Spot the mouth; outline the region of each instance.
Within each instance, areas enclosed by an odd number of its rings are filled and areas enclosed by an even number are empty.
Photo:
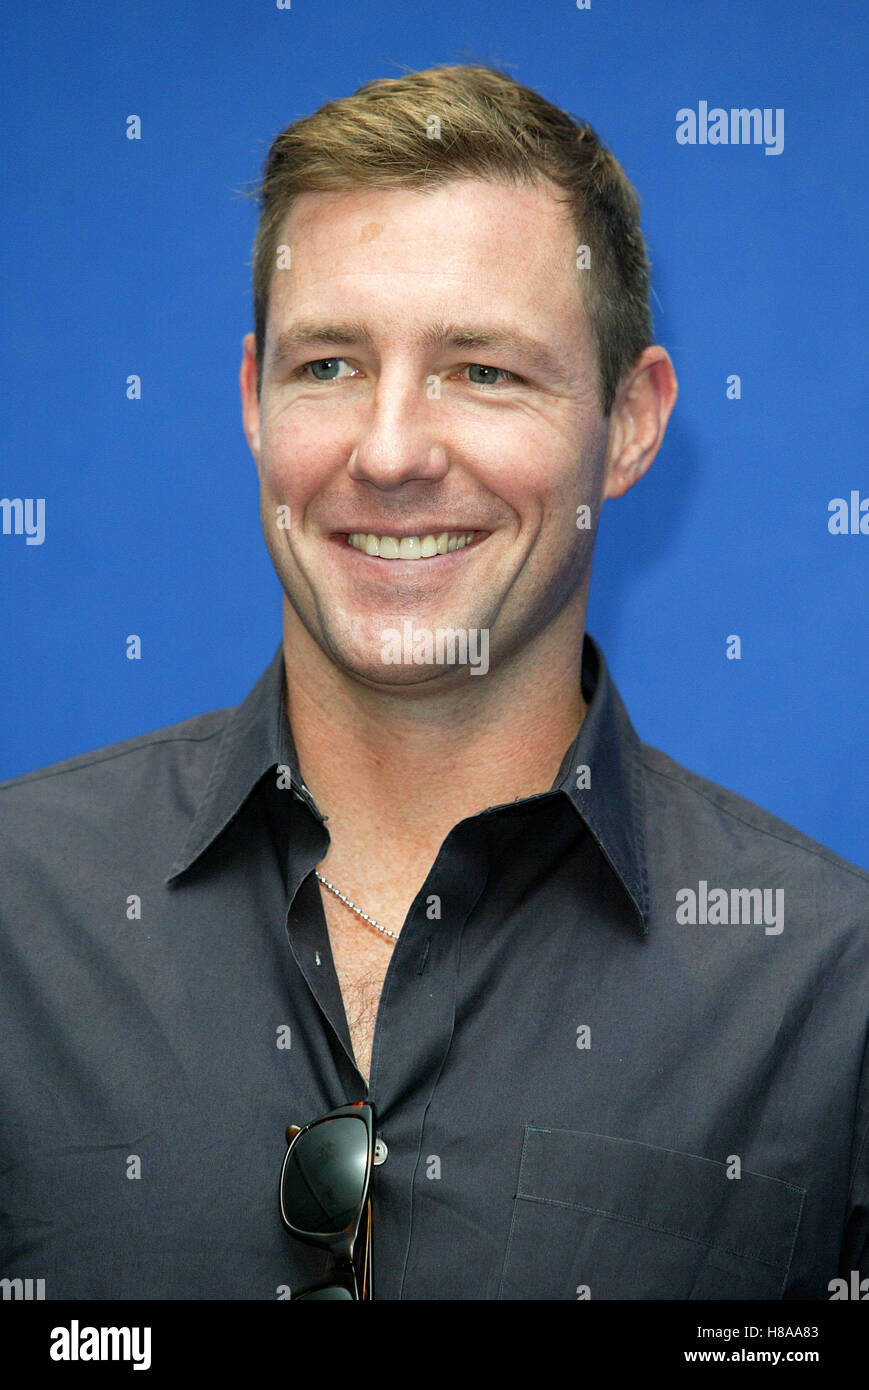
[[[340,533],[339,538],[352,548],[369,557],[387,561],[424,560],[436,559],[454,552],[480,545],[491,533],[480,530],[446,531],[398,535],[362,532],[350,533]]]

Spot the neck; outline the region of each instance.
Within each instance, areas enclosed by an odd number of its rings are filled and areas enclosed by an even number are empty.
[[[545,633],[502,667],[454,684],[435,680],[412,688],[374,688],[351,677],[326,656],[284,598],[284,652],[287,677],[287,707],[301,772],[332,834],[361,849],[369,840],[389,853],[401,848],[433,857],[449,830],[463,819],[491,806],[548,791],[585,714],[579,671],[586,609],[578,617],[565,609]]]

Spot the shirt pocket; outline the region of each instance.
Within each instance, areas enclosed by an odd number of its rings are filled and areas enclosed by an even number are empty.
[[[782,1294],[801,1217],[805,1189],[776,1178],[743,1170],[740,1177],[729,1177],[725,1162],[612,1136],[527,1126],[506,1254],[497,1297],[501,1299],[662,1299],[666,1300],[779,1299]]]

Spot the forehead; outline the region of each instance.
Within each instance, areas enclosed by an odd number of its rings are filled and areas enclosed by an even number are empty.
[[[357,315],[374,308],[382,318],[401,322],[418,313],[449,313],[454,320],[458,306],[478,321],[483,311],[505,321],[522,321],[527,328],[561,335],[573,329],[576,348],[586,336],[582,322],[580,272],[576,267],[576,230],[562,193],[547,182],[517,185],[465,177],[423,190],[403,188],[307,193],[298,196],[279,231],[278,244],[291,247],[290,271],[273,273],[269,311],[270,326],[296,315],[308,317],[327,308]]]
[[[423,189],[406,187],[380,188],[360,187],[352,190],[300,193],[283,223],[286,231],[312,236],[326,224],[341,225],[348,231],[357,231],[361,245],[374,239],[389,224],[406,235],[445,219],[455,224],[457,232],[486,230],[509,241],[522,236],[533,223],[539,238],[559,237],[572,226],[569,211],[556,187],[544,179],[532,184],[460,176]]]

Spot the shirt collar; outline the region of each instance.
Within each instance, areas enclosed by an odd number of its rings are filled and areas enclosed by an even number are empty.
[[[596,641],[585,633],[581,667],[582,692],[588,708],[575,740],[565,755],[550,792],[565,794],[581,817],[629,897],[644,935],[648,928],[648,889],[643,828],[644,817],[641,745]],[[241,810],[248,797],[266,774],[282,767],[294,792],[322,824],[323,820],[302,779],[284,701],[285,669],[281,645],[246,699],[234,709],[222,734],[210,777],[182,847],[164,881],[168,883],[180,876],[204,853]]]
[[[266,774],[279,767],[287,769],[292,789],[310,804],[312,810],[321,819],[302,780],[284,704],[285,669],[282,649],[279,645],[270,663],[244,701],[233,710],[223,731],[209,779],[184,842],[164,881],[168,883],[181,875],[202,855],[237,815],[252,792]]]
[[[647,934],[649,922],[649,898],[644,831],[645,813],[642,746],[609,671],[600,645],[587,632],[584,638],[581,669],[582,693],[588,707],[577,736],[562,763],[552,788],[566,794],[582,818],[631,901],[635,916],[643,935]]]

